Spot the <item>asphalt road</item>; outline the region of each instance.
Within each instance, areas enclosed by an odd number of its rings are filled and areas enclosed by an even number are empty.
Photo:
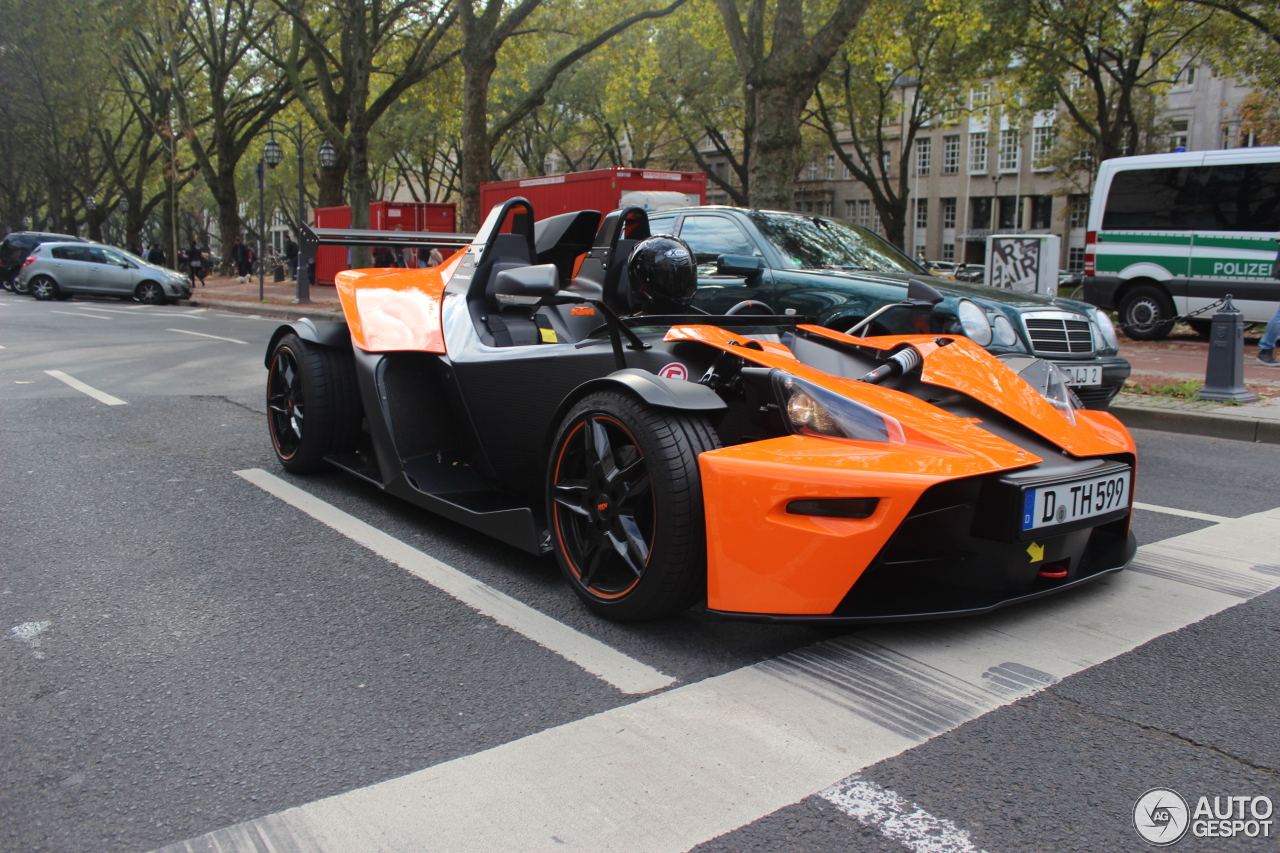
[[[617,625],[593,617],[576,602],[550,559],[533,558],[385,496],[347,476],[287,477],[274,462],[263,416],[263,351],[275,321],[177,306],[152,308],[111,301],[44,303],[0,293],[0,621],[0,851],[146,851],[431,768],[469,782],[478,762],[624,717],[643,721],[691,696],[725,695],[742,673],[777,672],[798,655],[865,642],[871,633],[716,622],[694,613],[653,625]],[[1134,800],[1149,788],[1166,785],[1186,795],[1265,795],[1280,803],[1275,646],[1279,592],[1204,607],[1208,619],[1106,654],[1012,703],[982,704],[936,728],[910,728],[826,797],[804,775],[774,760],[759,769],[778,805],[720,805],[708,777],[664,778],[655,763],[645,785],[696,792],[688,811],[646,813],[643,795],[610,791],[579,798],[553,756],[534,768],[550,790],[563,786],[575,817],[643,828],[627,840],[555,839],[548,848],[715,851],[964,849],[1013,850],[1137,850],[1144,846],[1131,825]],[[1216,523],[1279,507],[1280,448],[1142,431],[1137,501],[1190,514],[1138,510],[1133,527],[1144,546],[1193,533],[1184,548],[1232,548],[1232,525]],[[344,530],[305,514],[236,473],[254,469],[274,474],[319,500],[568,628],[568,651],[536,642],[354,541]],[[624,692],[573,657],[593,642],[675,682],[668,691]],[[920,830],[936,848],[885,831],[895,823],[865,813],[869,801],[884,815],[906,802],[940,822]],[[1117,592],[1113,586],[1056,606],[1020,608],[1013,621],[1047,630],[1063,608]],[[1275,840],[1187,838],[1177,844],[1188,849],[1275,849]],[[110,406],[45,371],[56,371],[124,404]],[[462,849],[419,837],[384,849]],[[961,630],[1002,631],[1010,622],[983,618]],[[720,720],[727,729],[755,725],[733,708]]]

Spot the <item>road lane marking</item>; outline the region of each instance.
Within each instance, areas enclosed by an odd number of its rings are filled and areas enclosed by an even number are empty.
[[[234,472],[244,479],[422,579],[466,605],[559,655],[628,694],[644,694],[670,686],[676,680],[588,636],[445,564],[261,469],[249,469]]]
[[[1220,523],[1232,520],[1232,518],[1198,512],[1148,504],[1135,501],[1132,505],[1134,509],[1138,509],[1170,515]]]
[[[46,370],[45,373],[75,389],[109,406],[127,405],[127,402],[104,392],[100,391],[61,371],[55,370]]]
[[[75,317],[96,319],[106,321],[110,321],[113,319],[106,316],[106,318],[90,314],[52,310],[48,313],[58,314]]]
[[[245,341],[209,334],[186,330],[172,329],[166,329],[169,331],[218,340],[239,344],[248,345]]]
[[[1242,597],[1135,570],[1114,575],[1074,591],[969,619],[881,626],[672,690],[420,771],[304,805],[163,848],[164,853],[200,853],[216,849],[284,849],[302,853],[386,853],[390,851],[446,850],[457,853],[499,850],[680,853],[839,783],[862,770],[981,715],[1241,602]],[[1274,555],[1280,551],[1280,508],[1228,521],[1139,549],[1139,562],[1193,554],[1206,572],[1265,578],[1271,589],[1280,583]]]
[[[873,782],[853,777],[821,792],[820,796],[863,825],[876,830],[889,839],[898,842],[914,853],[979,853],[966,831],[962,830],[949,820],[936,817],[900,795]]]
[[[83,311],[93,311],[109,313],[122,314],[133,316],[138,316],[138,312],[129,310],[110,308],[103,308],[86,305],[77,305],[76,308]],[[158,314],[161,312],[141,312],[144,313],[154,313]]]

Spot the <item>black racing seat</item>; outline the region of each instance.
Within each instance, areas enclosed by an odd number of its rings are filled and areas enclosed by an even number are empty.
[[[557,329],[553,320],[554,312],[538,305],[544,297],[556,294],[559,289],[559,274],[555,264],[543,264],[502,270],[496,274],[489,296],[490,327],[498,346],[521,346],[534,344],[563,342],[567,329]],[[505,331],[506,335],[494,330],[495,326]]]

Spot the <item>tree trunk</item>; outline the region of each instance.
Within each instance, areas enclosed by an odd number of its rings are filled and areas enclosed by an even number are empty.
[[[492,54],[469,59],[464,52],[462,59],[464,70],[464,91],[461,164],[462,204],[462,227],[465,232],[474,232],[479,229],[484,213],[481,209],[480,184],[490,179],[492,167],[492,154],[487,121],[487,102],[490,79],[496,67],[496,60]]]
[[[812,88],[807,81],[799,83],[789,80],[757,83],[753,90],[755,132],[748,150],[749,198],[751,207],[788,211],[793,208],[794,183],[800,166],[802,139],[800,131],[800,115]]]

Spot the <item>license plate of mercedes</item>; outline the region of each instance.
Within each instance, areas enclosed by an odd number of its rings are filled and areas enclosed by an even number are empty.
[[[1028,488],[1024,491],[1021,530],[1025,531],[1051,528],[1110,513],[1128,507],[1131,502],[1131,468],[1118,472],[1113,470],[1103,475],[1050,485]]]
[[[1097,364],[1087,365],[1077,365],[1056,363],[1057,367],[1065,373],[1070,386],[1096,386],[1102,384],[1102,366]]]

